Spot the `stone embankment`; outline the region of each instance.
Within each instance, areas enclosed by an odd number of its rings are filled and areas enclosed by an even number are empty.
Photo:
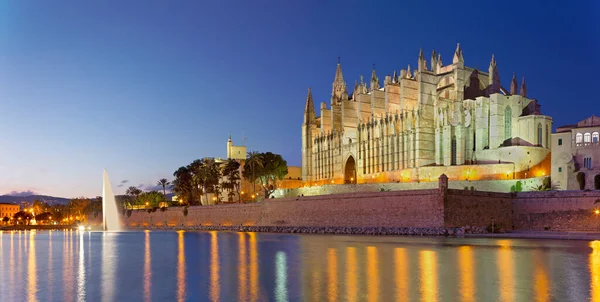
[[[169,230],[190,230],[213,231],[261,232],[276,233],[320,234],[357,235],[378,235],[399,236],[403,235],[414,236],[462,236],[466,234],[488,234],[486,228],[469,226],[452,228],[436,227],[427,228],[425,227],[305,227],[283,226],[183,226],[179,227],[159,226],[152,227],[137,227],[132,229]]]

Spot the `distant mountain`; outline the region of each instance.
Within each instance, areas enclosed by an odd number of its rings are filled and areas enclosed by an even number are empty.
[[[36,200],[39,200],[45,203],[54,204],[58,203],[61,204],[65,204],[69,203],[70,199],[66,198],[41,195],[17,196],[8,195],[0,195],[0,203],[10,203],[19,204],[25,202],[31,203]]]

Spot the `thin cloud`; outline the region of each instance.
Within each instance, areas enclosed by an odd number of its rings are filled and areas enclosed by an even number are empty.
[[[129,182],[129,180],[123,180],[122,179],[121,184],[125,184]]]

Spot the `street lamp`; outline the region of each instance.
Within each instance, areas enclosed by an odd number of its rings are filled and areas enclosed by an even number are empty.
[[[595,214],[597,218],[596,217],[597,223],[597,224],[600,230],[600,224],[598,223],[599,221],[598,219],[600,215],[600,210],[598,209],[596,209],[595,212]]]

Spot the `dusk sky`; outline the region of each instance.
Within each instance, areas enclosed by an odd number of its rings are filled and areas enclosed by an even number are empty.
[[[410,65],[416,68],[419,48],[423,48],[428,61],[433,49],[441,53],[444,64],[450,64],[457,42],[461,43],[466,65],[486,71],[492,54],[496,56],[502,85],[508,89],[513,72],[526,79],[529,97],[539,100],[543,113],[553,117],[555,126],[577,122],[593,114],[600,115],[597,74],[600,67],[600,1],[575,1],[551,3],[544,1],[441,1],[436,3],[421,1],[345,1],[337,3],[322,1],[0,1],[0,194],[28,191],[48,195],[68,197],[101,195],[102,171],[108,169],[115,192],[121,194],[129,185],[151,187],[163,176],[171,180],[175,169],[203,156],[226,157],[226,140],[230,134],[237,145],[246,135],[248,150],[279,152],[291,165],[301,165],[301,126],[307,89],[311,85],[316,104],[329,101],[338,55],[341,59],[344,78],[350,88],[362,73],[368,78],[374,63],[381,82],[386,75]]]

